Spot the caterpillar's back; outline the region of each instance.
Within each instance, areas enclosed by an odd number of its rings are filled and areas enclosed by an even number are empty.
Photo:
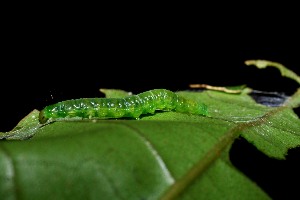
[[[46,123],[49,119],[53,120],[63,118],[70,118],[77,117],[91,119],[118,118],[126,117],[139,118],[140,115],[149,113],[154,114],[155,110],[172,111],[203,115],[207,115],[207,105],[188,99],[182,97],[171,91],[164,89],[155,89],[138,94],[122,98],[86,98],[64,101],[51,105],[45,107],[40,113],[39,117],[40,123]]]

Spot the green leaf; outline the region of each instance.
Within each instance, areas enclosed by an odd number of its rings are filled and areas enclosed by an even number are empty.
[[[300,78],[297,74],[290,70],[286,68],[286,67],[279,63],[266,60],[248,60],[244,62],[246,63],[244,64],[249,65],[254,65],[258,68],[262,69],[268,67],[274,67],[280,70],[282,76],[283,76],[287,77],[296,81],[300,84]]]
[[[190,189],[189,195],[198,196],[197,189],[192,189],[195,187],[199,189],[208,184],[205,195],[211,195],[214,199],[223,195],[237,197],[242,197],[248,191],[250,196],[267,197],[264,193],[245,177],[231,166],[223,149],[231,138],[226,137],[220,142],[218,136],[212,134],[213,132],[223,130],[217,135],[222,136],[232,125],[224,122],[196,116],[190,121],[190,116],[180,115],[176,113],[161,113],[157,116],[160,121],[148,120],[111,120],[94,122],[57,122],[39,129],[34,137],[30,140],[6,142],[1,142],[1,192],[2,196],[11,192],[25,199],[61,199],[65,198],[82,199],[88,196],[95,199],[100,196],[106,199],[158,199],[173,183],[186,176],[186,172],[192,167],[200,168],[203,179],[197,174],[187,176],[197,183],[196,185],[188,181],[181,189]],[[240,192],[232,193],[230,187],[242,182],[243,188],[239,187]],[[166,114],[172,119],[181,118],[181,121],[165,121]],[[222,194],[213,192],[220,189],[225,190]],[[196,118],[203,118],[198,123]],[[228,177],[233,177],[228,183]],[[215,125],[221,126],[220,130]],[[194,186],[189,188],[188,185]],[[216,180],[217,184],[213,184]]]
[[[293,112],[293,108],[299,107],[300,90],[286,100],[282,106],[270,107],[258,104],[247,93],[231,94],[218,91],[206,90],[202,92],[192,91],[178,91],[179,95],[204,103],[208,105],[209,117],[171,112],[157,112],[153,115],[145,115],[139,120],[131,120],[123,119],[90,121],[86,120],[74,121],[60,121],[41,126],[38,122],[38,111],[34,111],[22,120],[13,131],[0,134],[4,140],[0,141],[0,196],[6,199],[138,199],[271,199],[264,191],[232,165],[229,159],[229,149],[236,138],[242,136],[252,143],[261,151],[270,157],[278,159],[284,159],[289,149],[300,145],[300,121],[297,115]]]

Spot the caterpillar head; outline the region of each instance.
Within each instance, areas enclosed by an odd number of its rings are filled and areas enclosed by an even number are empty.
[[[46,117],[44,111],[45,110],[41,110],[39,114],[39,120],[41,124],[43,124],[47,122],[49,118]]]

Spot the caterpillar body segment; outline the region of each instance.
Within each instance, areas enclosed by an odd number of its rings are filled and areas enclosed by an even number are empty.
[[[122,98],[85,98],[63,101],[47,106],[42,110],[40,111],[39,118],[40,123],[42,124],[46,123],[49,119],[54,120],[64,118],[79,118],[94,119],[117,118],[127,117],[134,118],[138,118],[144,114],[154,114],[156,110],[171,111],[203,115],[207,115],[207,106],[198,102],[182,97],[171,91],[164,89],[154,89],[135,95],[129,96]]]

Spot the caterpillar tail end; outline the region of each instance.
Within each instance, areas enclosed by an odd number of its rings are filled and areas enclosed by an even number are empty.
[[[208,110],[208,108],[206,104],[202,104],[201,109],[201,114],[205,116],[210,116]]]
[[[199,103],[201,104],[198,104],[196,108],[191,111],[192,114],[195,114],[205,116],[210,117],[210,114],[209,114],[207,105],[203,103]]]
[[[48,120],[49,118],[46,117],[44,113],[44,110],[41,110],[39,114],[39,121],[41,124],[45,124]]]

